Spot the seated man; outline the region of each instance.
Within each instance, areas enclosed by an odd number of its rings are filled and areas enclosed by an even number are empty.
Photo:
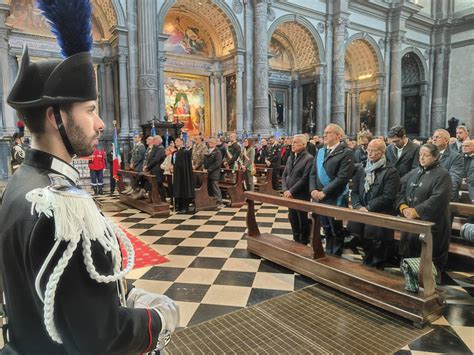
[[[351,196],[353,208],[360,211],[367,212],[374,212],[390,214],[395,214],[395,204],[400,184],[400,177],[396,169],[388,165],[385,156],[386,144],[380,139],[375,139],[370,142],[367,149],[368,159],[365,167],[360,167],[356,173],[353,180],[353,187]],[[367,265],[382,268],[387,257],[393,240],[393,230],[364,224],[355,222],[349,222],[348,229],[353,233],[361,237],[364,254],[363,262]]]

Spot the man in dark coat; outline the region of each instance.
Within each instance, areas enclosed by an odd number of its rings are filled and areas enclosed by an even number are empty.
[[[147,160],[147,164],[143,171],[149,172],[149,173],[156,176],[157,180],[158,190],[159,194],[162,201],[166,202],[166,193],[163,184],[164,177],[163,172],[161,165],[164,161],[166,157],[166,153],[164,148],[162,144],[162,140],[161,136],[156,136],[152,138],[153,146],[151,150]]]
[[[224,167],[231,169],[233,169],[236,163],[238,163],[238,158],[239,160],[241,152],[241,148],[237,140],[237,136],[235,132],[234,132],[230,134],[230,140],[225,157],[223,157],[224,163]]]
[[[227,151],[226,143],[224,143],[223,139],[220,137],[218,137],[217,140],[217,144],[216,148],[220,149],[221,154],[223,162],[225,157],[226,157]]]
[[[306,149],[307,149],[308,153],[315,157],[317,152],[317,148],[316,146],[317,142],[314,142],[314,145],[310,140],[310,135],[306,133],[305,135],[306,135],[308,141]]]
[[[453,188],[451,201],[456,202],[460,201],[459,191],[461,186],[464,167],[462,155],[453,150],[449,149],[449,139],[450,137],[449,132],[443,129],[439,129],[434,132],[432,139],[433,139],[433,144],[437,146],[440,153],[440,165],[448,171],[451,178]]]
[[[12,174],[15,172],[22,163],[25,157],[25,150],[23,146],[23,133],[20,133],[16,132],[13,136],[13,144],[11,150],[11,164]]]
[[[462,146],[464,141],[469,140],[469,130],[465,125],[461,125],[456,128],[456,141],[450,145],[450,149],[455,151],[461,154],[462,152]]]
[[[451,232],[451,220],[449,203],[451,198],[452,190],[452,186],[451,179],[448,172],[439,165],[439,151],[435,145],[431,144],[425,144],[420,150],[420,167],[410,172],[402,182],[399,194],[397,200],[397,208],[404,217],[411,219],[417,219],[436,223],[432,229],[433,247],[432,253],[433,257],[433,262],[440,273],[444,270],[448,257],[449,247]],[[402,232],[399,251],[401,256],[405,258],[420,256],[421,246],[418,235],[410,233]]]
[[[359,139],[359,146],[355,149],[354,154],[354,158],[356,170],[357,172],[359,168],[364,167],[365,167],[367,160],[368,153],[367,152],[368,146],[370,142],[373,138],[372,134],[369,132],[365,131],[360,134]]]
[[[173,168],[173,195],[175,199],[177,213],[189,213],[189,205],[191,200],[195,198],[194,180],[192,166],[192,153],[184,148],[183,141],[180,137],[175,140],[175,145],[177,149],[173,154],[172,160]]]
[[[121,278],[133,267],[129,262],[122,272],[119,238],[129,253],[133,247],[124,233],[101,214],[90,194],[79,187],[80,174],[71,164],[73,156],[89,156],[93,151],[93,144],[104,128],[104,123],[97,114],[97,92],[94,66],[90,50],[93,43],[85,38],[74,38],[80,33],[90,32],[92,8],[89,2],[69,1],[71,5],[58,12],[42,2],[41,9],[54,27],[54,18],[61,17],[62,25],[56,32],[68,46],[61,48],[66,59],[31,62],[25,46],[17,76],[7,99],[8,104],[15,109],[31,133],[33,149],[27,152],[24,161],[7,185],[0,210],[0,267],[2,275],[8,319],[8,341],[1,353],[14,354],[132,354],[149,352],[155,348],[162,329],[173,331],[179,321],[179,314],[169,298],[134,288],[126,295]],[[85,9],[77,11],[81,4]]]
[[[143,165],[145,157],[146,152],[146,148],[142,142],[142,135],[137,133],[133,138],[134,144],[131,154],[130,167],[133,171],[140,172],[144,171],[143,170]]]
[[[352,205],[354,209],[364,212],[373,212],[395,215],[395,204],[400,184],[400,178],[396,169],[387,165],[385,154],[386,146],[383,140],[379,139],[375,139],[370,142],[367,149],[368,157],[366,167],[360,167],[354,176],[353,181],[353,187],[351,195]],[[364,256],[363,260],[364,264],[378,268],[382,268],[388,257],[393,239],[393,230],[364,224],[355,222],[349,222],[348,229],[354,234],[358,235],[361,239],[364,252]]]
[[[309,178],[313,165],[313,156],[306,151],[307,138],[304,134],[293,136],[292,148],[292,152],[289,157],[282,176],[282,181],[283,197],[310,201],[309,184]],[[308,244],[310,231],[309,227],[308,214],[307,212],[289,209],[288,212],[293,235],[293,240],[299,243]]]
[[[474,139],[464,141],[462,147],[464,155],[464,169],[463,176],[466,180],[467,186],[468,186],[469,196],[471,204],[474,204],[474,161],[473,163],[474,157]],[[474,223],[474,215],[469,218],[469,223]]]
[[[270,147],[270,151],[268,159],[266,162],[267,167],[272,168],[272,186],[275,191],[279,191],[280,187],[279,186],[279,173],[281,165],[281,148],[277,141],[276,141],[274,137],[269,137],[269,141],[271,145]]]
[[[316,202],[343,207],[348,207],[348,195],[349,191],[348,184],[353,175],[354,167],[354,162],[353,151],[345,146],[341,139],[344,133],[341,127],[335,124],[329,124],[324,131],[324,139],[325,147],[319,150],[316,156],[314,166],[311,173],[310,180],[310,186],[311,196]],[[323,227],[326,238],[326,252],[339,256],[342,255],[345,232],[343,228],[342,221],[331,218],[325,216],[321,216],[321,223]]]
[[[217,198],[219,205],[218,207],[223,207],[222,194],[218,184],[220,179],[220,168],[222,164],[222,158],[220,150],[216,146],[216,138],[210,138],[208,143],[209,145],[209,149],[208,153],[204,156],[204,167],[208,173],[208,194]]]
[[[405,129],[399,125],[391,128],[388,134],[388,140],[390,144],[386,151],[386,157],[389,164],[398,170],[400,177],[403,178],[406,174],[419,165],[418,159],[420,147],[409,139],[406,135]]]
[[[291,139],[290,137],[286,137],[284,142],[284,146],[282,147],[281,154],[281,166],[285,167],[289,157],[290,156],[292,152],[292,148]]]
[[[266,160],[268,160],[270,152],[270,149],[265,138],[262,138],[261,142],[261,146],[256,150],[255,159],[255,163],[258,164],[265,164]]]

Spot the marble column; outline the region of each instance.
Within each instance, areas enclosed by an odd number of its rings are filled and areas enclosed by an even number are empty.
[[[113,79],[113,63],[111,60],[107,60],[105,64],[105,82],[106,92],[105,101],[106,113],[105,115],[106,119],[105,124],[106,130],[105,128],[106,133],[110,134],[113,130],[113,120],[116,119],[115,114],[114,92]]]
[[[379,136],[380,135],[382,134],[382,118],[383,90],[383,85],[381,84],[377,86],[376,91],[376,104],[375,131],[375,135]]]
[[[446,46],[441,46],[435,49],[434,76],[433,90],[432,111],[432,123],[431,128],[433,132],[436,129],[442,128],[446,128],[445,103],[445,99],[443,93],[444,84],[447,79],[445,75],[445,58],[447,51]]]
[[[398,33],[394,33],[391,37],[391,55],[390,78],[390,99],[389,128],[398,125],[402,125],[401,119],[402,115],[401,108],[401,85],[402,81],[401,74],[401,59],[403,36]]]
[[[218,79],[220,87],[219,94],[219,99],[218,104],[220,108],[221,126],[222,132],[228,131],[227,130],[227,113],[226,92],[226,81],[225,77],[222,73],[218,73]]]
[[[101,118],[105,121],[107,118],[106,99],[107,95],[106,88],[106,78],[105,63],[100,63],[97,68],[98,76],[98,83],[99,89],[98,87],[99,95],[99,106],[100,114]]]
[[[167,59],[165,53],[164,47],[164,43],[169,36],[159,35],[158,53],[158,82],[159,104],[159,120],[164,123],[165,119],[166,112],[165,101],[165,93],[164,70],[166,59]]]
[[[420,87],[421,106],[420,113],[420,136],[424,137],[428,137],[430,135],[429,126],[429,121],[427,115],[428,104],[427,95],[427,83],[423,82]]]
[[[139,130],[140,128],[139,98],[138,83],[138,73],[139,69],[138,66],[137,25],[137,1],[126,1],[127,17],[127,24],[128,34],[127,38],[128,44],[128,75],[129,105],[129,111],[131,118],[131,130]]]
[[[254,18],[252,5],[250,1],[244,2],[245,40],[245,46],[246,50],[245,57],[245,72],[244,76],[245,80],[244,88],[244,128],[249,134],[252,132],[253,104],[253,34]]]
[[[129,112],[128,82],[127,73],[127,55],[124,53],[119,53],[118,64],[119,62],[119,90],[120,102],[119,100],[120,108],[120,134],[123,138],[129,136],[130,127]]]
[[[390,82],[388,75],[387,80],[385,80],[384,84],[383,105],[383,109],[382,113],[384,118],[381,122],[380,134],[384,134],[388,133],[389,127],[389,123],[388,119],[389,115],[390,90]],[[386,75],[390,74],[390,57],[391,53],[390,46],[390,41],[388,37],[384,39],[384,67]]]
[[[1,96],[0,109],[0,135],[9,134],[13,133],[16,129],[15,124],[15,112],[6,102],[8,95],[13,84],[10,73],[8,46],[9,29],[5,25],[5,21],[9,14],[10,5],[4,4],[0,4],[0,92]]]
[[[316,86],[317,84],[317,91],[316,114],[316,132],[318,135],[322,134],[325,125],[324,124],[323,107],[324,103],[323,98],[323,88],[325,84],[324,75],[323,69],[321,67],[321,71],[317,79]]]
[[[291,116],[292,124],[292,134],[300,133],[302,131],[301,127],[298,126],[299,119],[298,118],[298,112],[299,108],[298,103],[299,93],[298,86],[297,82],[293,82],[292,87],[292,95],[293,93],[292,100],[292,118]]]
[[[139,70],[138,84],[139,90],[139,101],[140,123],[144,123],[150,120],[159,113],[158,71],[158,44],[156,23],[157,7],[157,2],[152,0],[137,0],[138,28],[138,48]]]
[[[333,74],[331,117],[331,122],[338,124],[344,129],[346,129],[345,125],[344,116],[345,116],[344,99],[345,92],[344,88],[345,82],[345,34],[348,20],[345,18],[340,16],[334,19],[333,50]]]
[[[239,66],[237,69],[236,74],[236,130],[239,134],[243,133],[244,129],[243,114],[243,82],[242,84],[243,78],[243,67]]]
[[[353,135],[358,132],[358,129],[356,129],[360,126],[359,105],[359,97],[360,93],[357,87],[351,91],[350,99],[351,105],[350,116],[351,114],[351,121],[350,119],[351,125],[350,129],[346,130],[346,133],[351,133],[349,134]]]
[[[216,86],[215,84],[216,80],[215,75],[212,73],[210,77],[210,108],[209,113],[210,111],[210,117],[206,117],[206,120],[211,120],[210,124],[211,128],[211,135],[213,136],[217,136],[218,128],[218,123],[216,109],[217,97],[215,88]]]
[[[8,58],[9,74],[9,78],[11,85],[13,84],[17,76],[19,65],[17,57],[14,55],[9,55]],[[16,122],[18,119],[17,115],[15,110],[11,110],[13,111],[13,120]]]
[[[333,24],[332,15],[328,15],[328,19],[325,23],[326,33],[325,39],[326,47],[326,62],[327,64],[325,76],[326,80],[325,93],[324,116],[322,123],[323,131],[327,124],[331,122],[331,117],[332,101],[331,101],[333,77],[332,76],[333,64],[332,66],[333,50]]]
[[[267,28],[267,13],[268,7],[267,0],[255,0],[254,13],[254,88],[253,92],[254,96],[254,106],[253,129],[254,134],[262,133],[267,133],[270,125],[270,121],[268,115],[269,104],[268,99],[268,63]]]

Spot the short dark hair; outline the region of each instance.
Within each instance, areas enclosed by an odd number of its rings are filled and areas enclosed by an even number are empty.
[[[21,120],[29,130],[33,134],[39,135],[44,133],[45,127],[45,117],[47,109],[52,105],[43,106],[28,108],[17,110],[17,114]],[[72,109],[73,103],[68,103],[60,105],[60,110],[67,112],[69,116]]]
[[[401,126],[395,126],[391,128],[388,133],[388,137],[391,138],[395,137],[402,138],[405,136],[406,136],[406,132],[404,128]]]
[[[420,149],[423,148],[429,149],[428,150],[429,152],[437,161],[440,157],[440,152],[437,146],[433,144],[427,143],[425,144],[423,144]]]

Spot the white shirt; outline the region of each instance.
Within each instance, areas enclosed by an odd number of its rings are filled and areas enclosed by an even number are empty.
[[[397,158],[398,160],[401,156],[403,152],[403,150],[407,144],[408,143],[408,139],[405,144],[404,144],[402,148],[398,148],[395,144],[395,148],[397,149]]]

